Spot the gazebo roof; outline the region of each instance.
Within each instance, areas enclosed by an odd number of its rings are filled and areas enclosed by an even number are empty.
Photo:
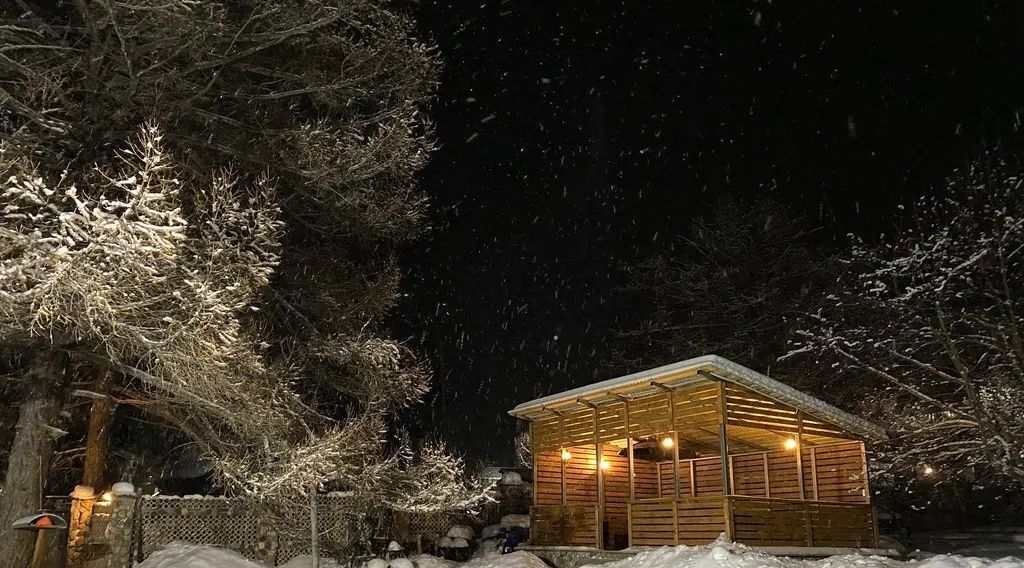
[[[539,415],[552,408],[563,408],[585,401],[591,404],[617,401],[616,395],[627,394],[631,396],[639,396],[658,391],[658,385],[677,387],[712,378],[739,385],[812,416],[840,427],[853,434],[872,440],[886,440],[887,436],[884,429],[872,423],[737,363],[716,355],[705,355],[694,358],[557,393],[520,404],[508,413],[514,416],[528,419]]]

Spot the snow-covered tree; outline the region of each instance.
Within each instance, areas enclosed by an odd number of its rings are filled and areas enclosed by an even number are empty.
[[[187,188],[195,198],[191,212],[185,212],[182,184],[155,128],[147,127],[125,150],[114,154],[116,162],[46,180],[30,160],[0,140],[0,213],[0,343],[19,347],[30,360],[14,445],[10,454],[0,511],[4,528],[15,517],[32,510],[51,459],[57,417],[68,386],[67,359],[93,360],[124,374],[142,396],[147,412],[193,432],[212,455],[220,455],[246,445],[260,449],[268,460],[278,460],[287,439],[257,445],[266,432],[292,426],[286,384],[263,368],[256,345],[239,324],[239,317],[262,290],[278,262],[279,211],[268,181],[242,189],[229,173],[213,175],[203,187]]]
[[[881,460],[905,473],[1007,483],[1024,483],[1024,315],[1024,187],[1018,170],[994,161],[981,161],[952,175],[945,196],[922,199],[908,215],[902,228],[873,245],[858,240],[846,260],[847,269],[832,294],[799,334],[790,355],[818,361],[822,372],[856,379],[869,409],[893,431],[894,440]]]
[[[37,495],[36,481],[11,482],[12,471],[35,480],[67,388],[68,361],[84,360],[119,377],[110,395],[148,414],[160,427],[179,431],[215,463],[219,481],[236,491],[260,496],[309,490],[325,479],[353,487],[370,487],[367,477],[388,470],[403,450],[391,433],[394,413],[418,401],[427,388],[428,371],[404,345],[381,335],[382,321],[399,296],[395,249],[422,232],[426,202],[413,183],[432,145],[420,104],[432,93],[437,65],[430,47],[413,39],[413,23],[380,0],[122,1],[81,1],[0,3],[0,138],[3,144],[4,209],[2,244],[5,342],[11,342],[28,370],[17,397],[23,417],[35,414],[42,429],[17,430],[0,514],[13,514],[13,495]],[[117,152],[142,124],[158,124],[161,135],[150,129],[125,154]],[[34,455],[30,463],[13,460],[21,452]]]
[[[618,331],[618,347],[625,366],[635,369],[707,353],[717,353],[765,370],[775,367],[775,359],[786,352],[786,335],[793,320],[814,303],[829,278],[827,255],[814,243],[811,227],[802,218],[768,197],[741,198],[725,197],[716,202],[708,215],[695,219],[688,234],[672,243],[671,249],[630,267],[626,293],[634,299],[638,310],[634,320]]]

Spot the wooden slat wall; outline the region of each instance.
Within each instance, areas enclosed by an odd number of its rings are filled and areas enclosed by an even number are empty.
[[[549,450],[536,453],[534,479],[534,488],[537,506],[543,506],[561,505],[561,462],[559,450]]]
[[[865,477],[865,467],[862,444],[857,442],[828,446],[819,446],[805,451],[805,456],[813,450],[816,464],[818,491],[817,500],[824,501],[859,502],[861,503],[870,501]],[[811,474],[808,470],[805,475],[806,486],[811,488]],[[810,468],[810,457],[804,457],[805,470]]]
[[[679,544],[694,545],[705,544],[714,540],[725,530],[725,521],[722,497],[709,496],[692,499],[682,499],[677,502],[670,498],[640,502],[632,504],[633,546],[650,546]],[[678,525],[674,521],[678,515]]]
[[[597,546],[596,523],[597,512],[596,505],[544,506],[534,506],[531,511],[531,530],[530,534],[531,544],[542,545]]]
[[[565,462],[565,484],[566,490],[565,503],[570,504],[596,504],[597,496],[595,446],[579,446],[567,448],[572,454],[571,459]]]
[[[795,434],[797,430],[796,412],[793,408],[739,386],[729,384],[727,388],[727,405],[734,442],[742,445],[746,440],[746,449],[753,449],[777,443],[780,435]],[[675,430],[680,432],[683,444],[689,438],[707,444],[716,444],[717,410],[717,383],[711,381],[675,390]],[[579,407],[558,416],[552,413],[533,420],[533,442],[535,450],[545,450],[594,443],[594,409]],[[630,433],[635,438],[661,435],[674,429],[669,423],[668,401],[664,393],[654,393],[631,400]],[[598,432],[600,441],[607,442],[625,439],[625,415],[623,402],[601,404],[598,408]],[[802,418],[804,435],[807,442],[820,444],[852,438],[840,428],[804,414]]]
[[[619,449],[613,446],[605,445],[603,449],[603,459],[607,461],[609,466],[603,473],[605,503],[604,518],[608,526],[609,538],[605,540],[610,543],[614,542],[613,535],[623,535],[627,533],[627,511],[629,499],[628,472],[628,461],[626,457],[619,455]]]
[[[728,424],[795,434],[798,430],[796,409],[734,384],[728,384],[726,388],[727,396]],[[842,438],[851,437],[840,428],[803,414],[803,431],[806,435]]]
[[[867,502],[862,448],[860,442],[843,442],[826,446],[804,447],[803,455],[805,499],[811,500],[849,502]],[[748,496],[769,496],[766,492],[764,460],[767,455],[770,496],[775,498],[799,499],[795,451],[778,450],[776,451],[732,455],[733,494]],[[680,460],[680,495],[691,495],[689,474],[690,462],[694,463],[697,474],[697,495],[721,495],[721,476],[720,461],[718,456],[693,460]],[[671,462],[660,462],[657,467],[660,474],[660,496],[667,497],[673,495],[673,479]],[[814,492],[815,473],[818,491],[816,500]]]
[[[875,547],[875,528],[871,504],[805,502],[760,498],[732,497],[734,540],[745,544],[759,546],[819,546],[842,547]]]
[[[533,446],[535,451],[594,443],[593,420],[595,411],[590,408],[580,408],[566,413],[560,417],[552,413],[533,420]],[[717,383],[709,382],[679,389],[675,393],[675,429],[684,432],[699,427],[717,426]],[[630,432],[634,439],[672,431],[673,427],[669,423],[668,399],[663,392],[634,398],[630,404]],[[625,439],[625,415],[623,402],[601,404],[598,408],[599,439],[602,443]]]

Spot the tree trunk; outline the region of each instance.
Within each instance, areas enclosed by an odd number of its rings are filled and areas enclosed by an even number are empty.
[[[93,400],[91,406],[86,445],[86,452],[82,478],[82,484],[91,487],[98,492],[103,488],[109,445],[109,434],[111,418],[115,405],[110,396],[114,375],[112,371],[103,369],[97,371],[99,375],[93,386],[94,392],[102,396]]]
[[[55,350],[45,349],[35,354],[25,375],[26,389],[21,401],[15,435],[10,452],[3,490],[0,498],[0,568],[26,568],[31,559],[35,533],[29,531],[15,531],[10,528],[14,520],[38,511],[44,483],[48,476],[54,450],[55,432],[51,426],[59,417],[67,384],[65,374],[66,354]]]
[[[109,435],[111,419],[115,404],[110,395],[115,376],[112,371],[105,369],[97,369],[92,388],[93,392],[100,396],[94,399],[91,404],[86,443],[86,452],[81,484],[92,488],[98,496],[106,485],[104,477],[109,449]],[[92,516],[95,498],[75,500],[72,507],[72,517],[69,521],[68,546],[65,565],[69,568],[81,568],[85,566],[87,545],[90,537]]]

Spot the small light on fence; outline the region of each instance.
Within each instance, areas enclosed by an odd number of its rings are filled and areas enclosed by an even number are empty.
[[[600,467],[602,470],[606,470],[610,468],[610,463],[607,461],[602,459],[600,462]]]
[[[105,491],[101,496],[99,503],[104,505],[112,503],[113,498],[113,493],[110,491]]]
[[[927,476],[933,475],[934,473],[934,469],[930,466],[924,466],[922,472],[922,473]]]
[[[793,438],[788,438],[784,441],[783,445],[786,450],[793,450],[798,446],[797,441]]]
[[[674,442],[672,438],[671,437],[667,437],[663,439],[662,439],[661,443],[662,447],[666,449],[670,449],[674,447]]]
[[[561,452],[561,458],[563,461],[567,461],[571,459],[572,455],[571,454],[568,450],[563,449]]]

